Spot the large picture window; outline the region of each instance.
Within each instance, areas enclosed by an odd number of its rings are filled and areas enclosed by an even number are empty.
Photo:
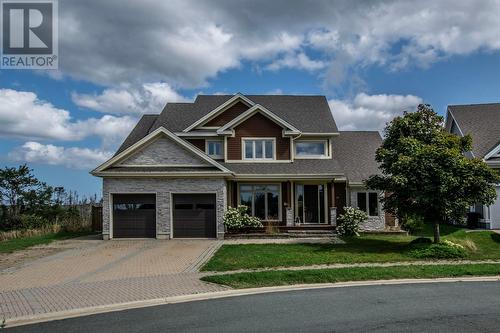
[[[239,204],[244,205],[248,207],[248,213],[263,220],[279,220],[280,192],[280,185],[276,184],[239,184]]]
[[[273,138],[265,139],[243,139],[243,158],[247,160],[271,160],[275,159],[275,141]]]
[[[360,210],[364,211],[370,216],[377,216],[379,215],[378,206],[379,199],[378,198],[378,194],[375,192],[357,192],[357,205]]]
[[[328,156],[327,149],[327,140],[306,140],[302,141],[295,141],[295,156],[298,158],[319,158]]]

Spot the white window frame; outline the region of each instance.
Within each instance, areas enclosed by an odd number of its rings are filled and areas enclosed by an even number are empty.
[[[217,159],[223,159],[225,154],[224,151],[224,141],[219,139],[214,140],[212,139],[208,140],[205,140],[205,150],[206,154],[212,158]],[[219,155],[213,155],[209,154],[209,143],[220,143],[221,145],[221,154]]]
[[[244,137],[241,141],[242,160],[251,161],[272,161],[276,160],[276,138],[274,137]],[[258,141],[256,140],[270,141],[272,142],[273,156],[272,158],[266,158],[266,147],[265,143],[261,144],[264,146],[262,147],[263,157],[261,158],[255,158],[255,148],[256,146],[255,141]],[[252,148],[252,158],[247,158],[246,155],[246,147],[245,142],[247,141],[253,141]]]
[[[331,158],[330,154],[331,148],[328,139],[316,139],[314,140],[298,140],[294,141],[293,150],[294,158],[297,159],[326,159]],[[323,143],[325,148],[325,154],[313,155],[301,155],[297,154],[297,144],[302,142],[315,143]]]
[[[268,220],[267,218],[268,212],[268,208],[267,193],[266,191],[265,198],[265,212],[266,218],[262,221],[282,221],[282,188],[281,183],[268,182],[264,183],[237,183],[237,199],[238,205],[241,205],[241,189],[240,191],[241,186],[252,186],[252,191],[243,191],[252,193],[252,207],[248,207],[247,213],[252,216],[254,216],[255,206],[255,200],[254,202],[255,194],[255,186],[278,186],[278,220]]]
[[[368,191],[357,191],[356,194],[356,201],[357,205],[356,205],[360,210],[359,206],[358,197],[358,193],[365,193],[366,195],[366,208],[365,213],[370,217],[380,217],[381,214],[380,209],[380,199],[379,194],[378,192]],[[377,206],[377,215],[370,215],[369,202],[369,194],[372,193],[373,193],[377,195],[377,202],[376,200]]]

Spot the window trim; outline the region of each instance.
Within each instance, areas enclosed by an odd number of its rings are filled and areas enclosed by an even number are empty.
[[[275,161],[276,159],[277,152],[276,143],[276,138],[274,137],[242,137],[241,140],[241,144],[242,160],[249,161],[263,162],[270,161]],[[271,158],[267,158],[265,157],[266,153],[265,146],[265,142],[263,145],[263,158],[255,158],[255,146],[256,148],[255,142],[257,140],[272,141],[273,151],[273,157]],[[254,141],[252,145],[252,152],[253,158],[246,158],[246,148],[245,141]]]
[[[366,212],[369,217],[380,217],[381,213],[380,206],[380,195],[378,192],[370,191],[356,191],[356,208],[359,208],[358,195],[358,193],[365,193],[366,195],[366,210],[364,210],[365,214]],[[377,202],[376,200],[377,206],[377,215],[370,215],[370,210],[369,201],[370,193],[375,194],[376,194],[377,198]]]
[[[218,139],[209,139],[205,140],[205,153],[210,157],[214,159],[224,159],[225,153],[224,149],[225,145],[224,144],[224,140]],[[211,155],[210,156],[208,146],[209,148],[209,143],[213,143],[212,142],[220,143],[222,145],[221,150],[221,154],[219,155]]]
[[[252,207],[249,207],[249,211],[246,212],[250,214],[248,215],[254,216],[254,197],[255,191],[254,186],[273,185],[278,187],[278,220],[272,220],[264,219],[261,221],[269,221],[276,222],[282,221],[282,204],[283,206],[282,197],[282,184],[279,182],[259,182],[255,183],[255,182],[250,183],[238,182],[236,187],[237,189],[237,204],[241,206],[241,192],[240,188],[243,184],[243,186],[252,186]],[[267,218],[267,210],[268,206],[267,199],[267,193],[266,191],[265,200],[265,213]],[[249,192],[248,190],[244,192]]]
[[[311,140],[303,139],[301,140],[295,140],[293,146],[293,150],[294,158],[297,159],[330,159],[331,157],[331,147],[330,140],[328,139],[313,139]],[[297,143],[308,142],[318,143],[320,142],[324,144],[325,150],[325,154],[315,155],[303,155],[297,154]]]

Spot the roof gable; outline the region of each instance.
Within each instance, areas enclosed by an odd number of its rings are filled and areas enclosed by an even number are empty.
[[[276,115],[261,105],[260,104],[256,104],[245,112],[241,114],[217,130],[217,134],[233,134],[232,129],[241,123],[245,121],[254,115],[259,113],[271,120],[285,129],[285,134],[293,135],[297,135],[301,133],[299,130],[289,123]]]
[[[473,147],[472,152],[475,157],[483,158],[495,148],[499,144],[500,136],[500,102],[493,104],[456,105],[448,106],[448,113],[455,121],[460,131],[464,135],[472,135]],[[447,118],[447,123],[450,121]]]
[[[170,139],[172,141],[188,152],[198,157],[198,158],[219,169],[220,171],[229,173],[231,172],[222,165],[214,160],[186,141],[178,137],[163,127],[160,127],[134,144],[102,164],[91,172],[92,174],[97,175],[109,168],[115,166],[120,166],[119,162],[126,161],[130,158],[137,158],[137,152],[140,152],[143,148],[148,146],[155,142],[158,138],[162,137]]]

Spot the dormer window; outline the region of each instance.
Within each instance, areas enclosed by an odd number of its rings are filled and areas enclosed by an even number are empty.
[[[243,144],[243,160],[274,160],[276,147],[275,138],[244,138],[242,142]]]
[[[207,140],[206,143],[206,152],[211,158],[216,159],[223,159],[223,141],[221,140]]]

